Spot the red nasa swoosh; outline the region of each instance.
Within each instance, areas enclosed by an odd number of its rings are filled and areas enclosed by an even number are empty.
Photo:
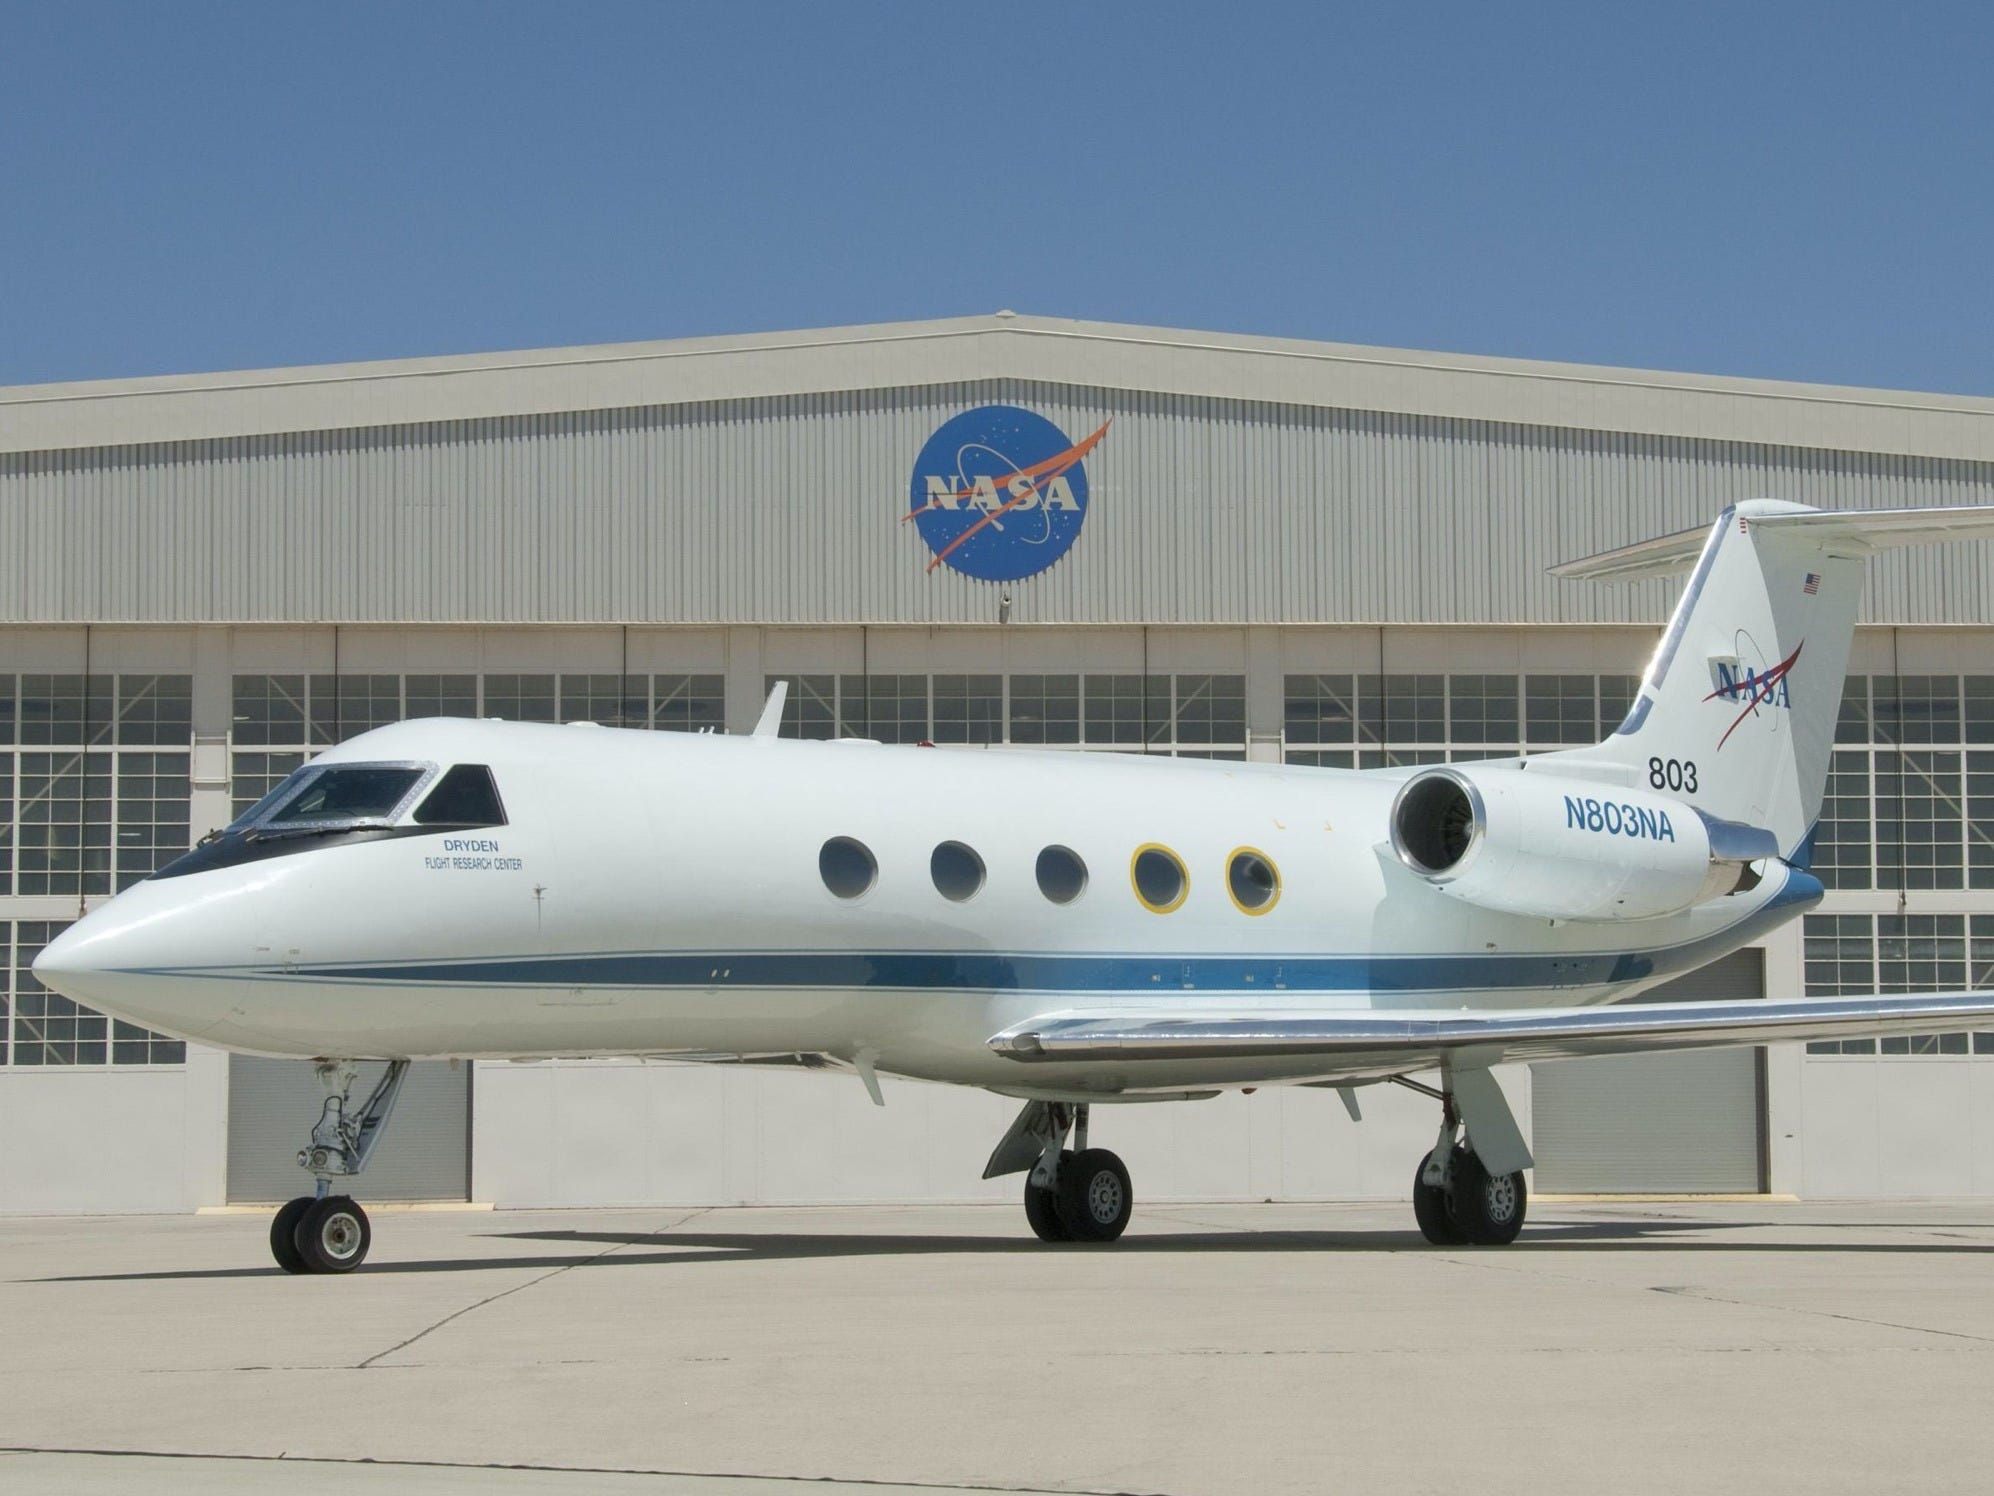
[[[1759,676],[1750,700],[1721,738],[1717,746],[1719,750],[1745,718],[1753,714],[1760,703],[1770,700],[1773,691],[1784,679],[1800,656],[1804,645],[1804,640],[1788,658]],[[1720,687],[1702,699],[1708,701],[1726,694],[1725,688]],[[1734,693],[1731,699],[1737,699]]]
[[[1013,474],[1006,480],[1007,486],[1022,477],[1030,481],[1028,489],[982,517],[935,555],[925,570],[932,571],[950,554],[1000,516],[1018,505],[1041,495],[1046,485],[1081,461],[1103,438],[1112,422],[1112,418],[1082,442]],[[942,506],[931,503],[903,514],[902,522]],[[971,497],[975,491],[973,487],[953,494],[959,500]]]

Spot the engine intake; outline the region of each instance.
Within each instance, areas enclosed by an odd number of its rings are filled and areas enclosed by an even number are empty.
[[[1772,833],[1710,817],[1683,800],[1526,769],[1449,767],[1426,770],[1405,782],[1390,810],[1390,837],[1395,854],[1407,868],[1445,893],[1487,909],[1548,919],[1611,920],[1651,918],[1672,914],[1757,883],[1751,862],[1778,855]]]
[[[1409,782],[1398,798],[1393,811],[1392,826],[1395,851],[1406,865],[1430,878],[1449,873],[1467,857],[1486,823],[1486,811],[1471,781],[1444,771],[1420,776]]]

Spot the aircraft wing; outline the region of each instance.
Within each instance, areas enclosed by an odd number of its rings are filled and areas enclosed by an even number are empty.
[[[1643,1004],[1516,1010],[1304,1010],[1280,1008],[1195,1014],[1092,1014],[1069,1008],[1013,1025],[987,1041],[992,1051],[1027,1064],[1044,1061],[1321,1059],[1323,1075],[1375,1076],[1433,1067],[1446,1058],[1478,1066],[1492,1063],[1854,1037],[1958,1031],[1983,1026],[1994,1032],[1994,990],[1909,996],[1869,995],[1828,998]]]

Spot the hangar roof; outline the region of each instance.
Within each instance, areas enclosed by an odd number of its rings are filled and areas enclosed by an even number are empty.
[[[0,452],[40,451],[634,407],[1003,378],[1215,398],[1942,458],[1994,460],[1994,400],[1414,351],[997,313],[953,319],[530,351],[0,388]]]

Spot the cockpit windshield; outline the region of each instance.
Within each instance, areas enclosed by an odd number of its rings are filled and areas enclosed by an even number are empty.
[[[313,764],[296,771],[230,825],[229,831],[273,835],[306,831],[339,830],[388,824],[435,771],[426,764],[395,763],[391,764]]]
[[[152,876],[169,878],[330,847],[388,839],[429,836],[469,828],[503,827],[509,823],[491,767],[481,764],[458,764],[440,770],[437,764],[417,762],[321,762],[298,769],[221,831],[210,833],[199,845]]]
[[[297,795],[269,815],[266,824],[274,828],[308,824],[380,822],[390,818],[426,774],[420,766],[336,765],[321,769]]]

